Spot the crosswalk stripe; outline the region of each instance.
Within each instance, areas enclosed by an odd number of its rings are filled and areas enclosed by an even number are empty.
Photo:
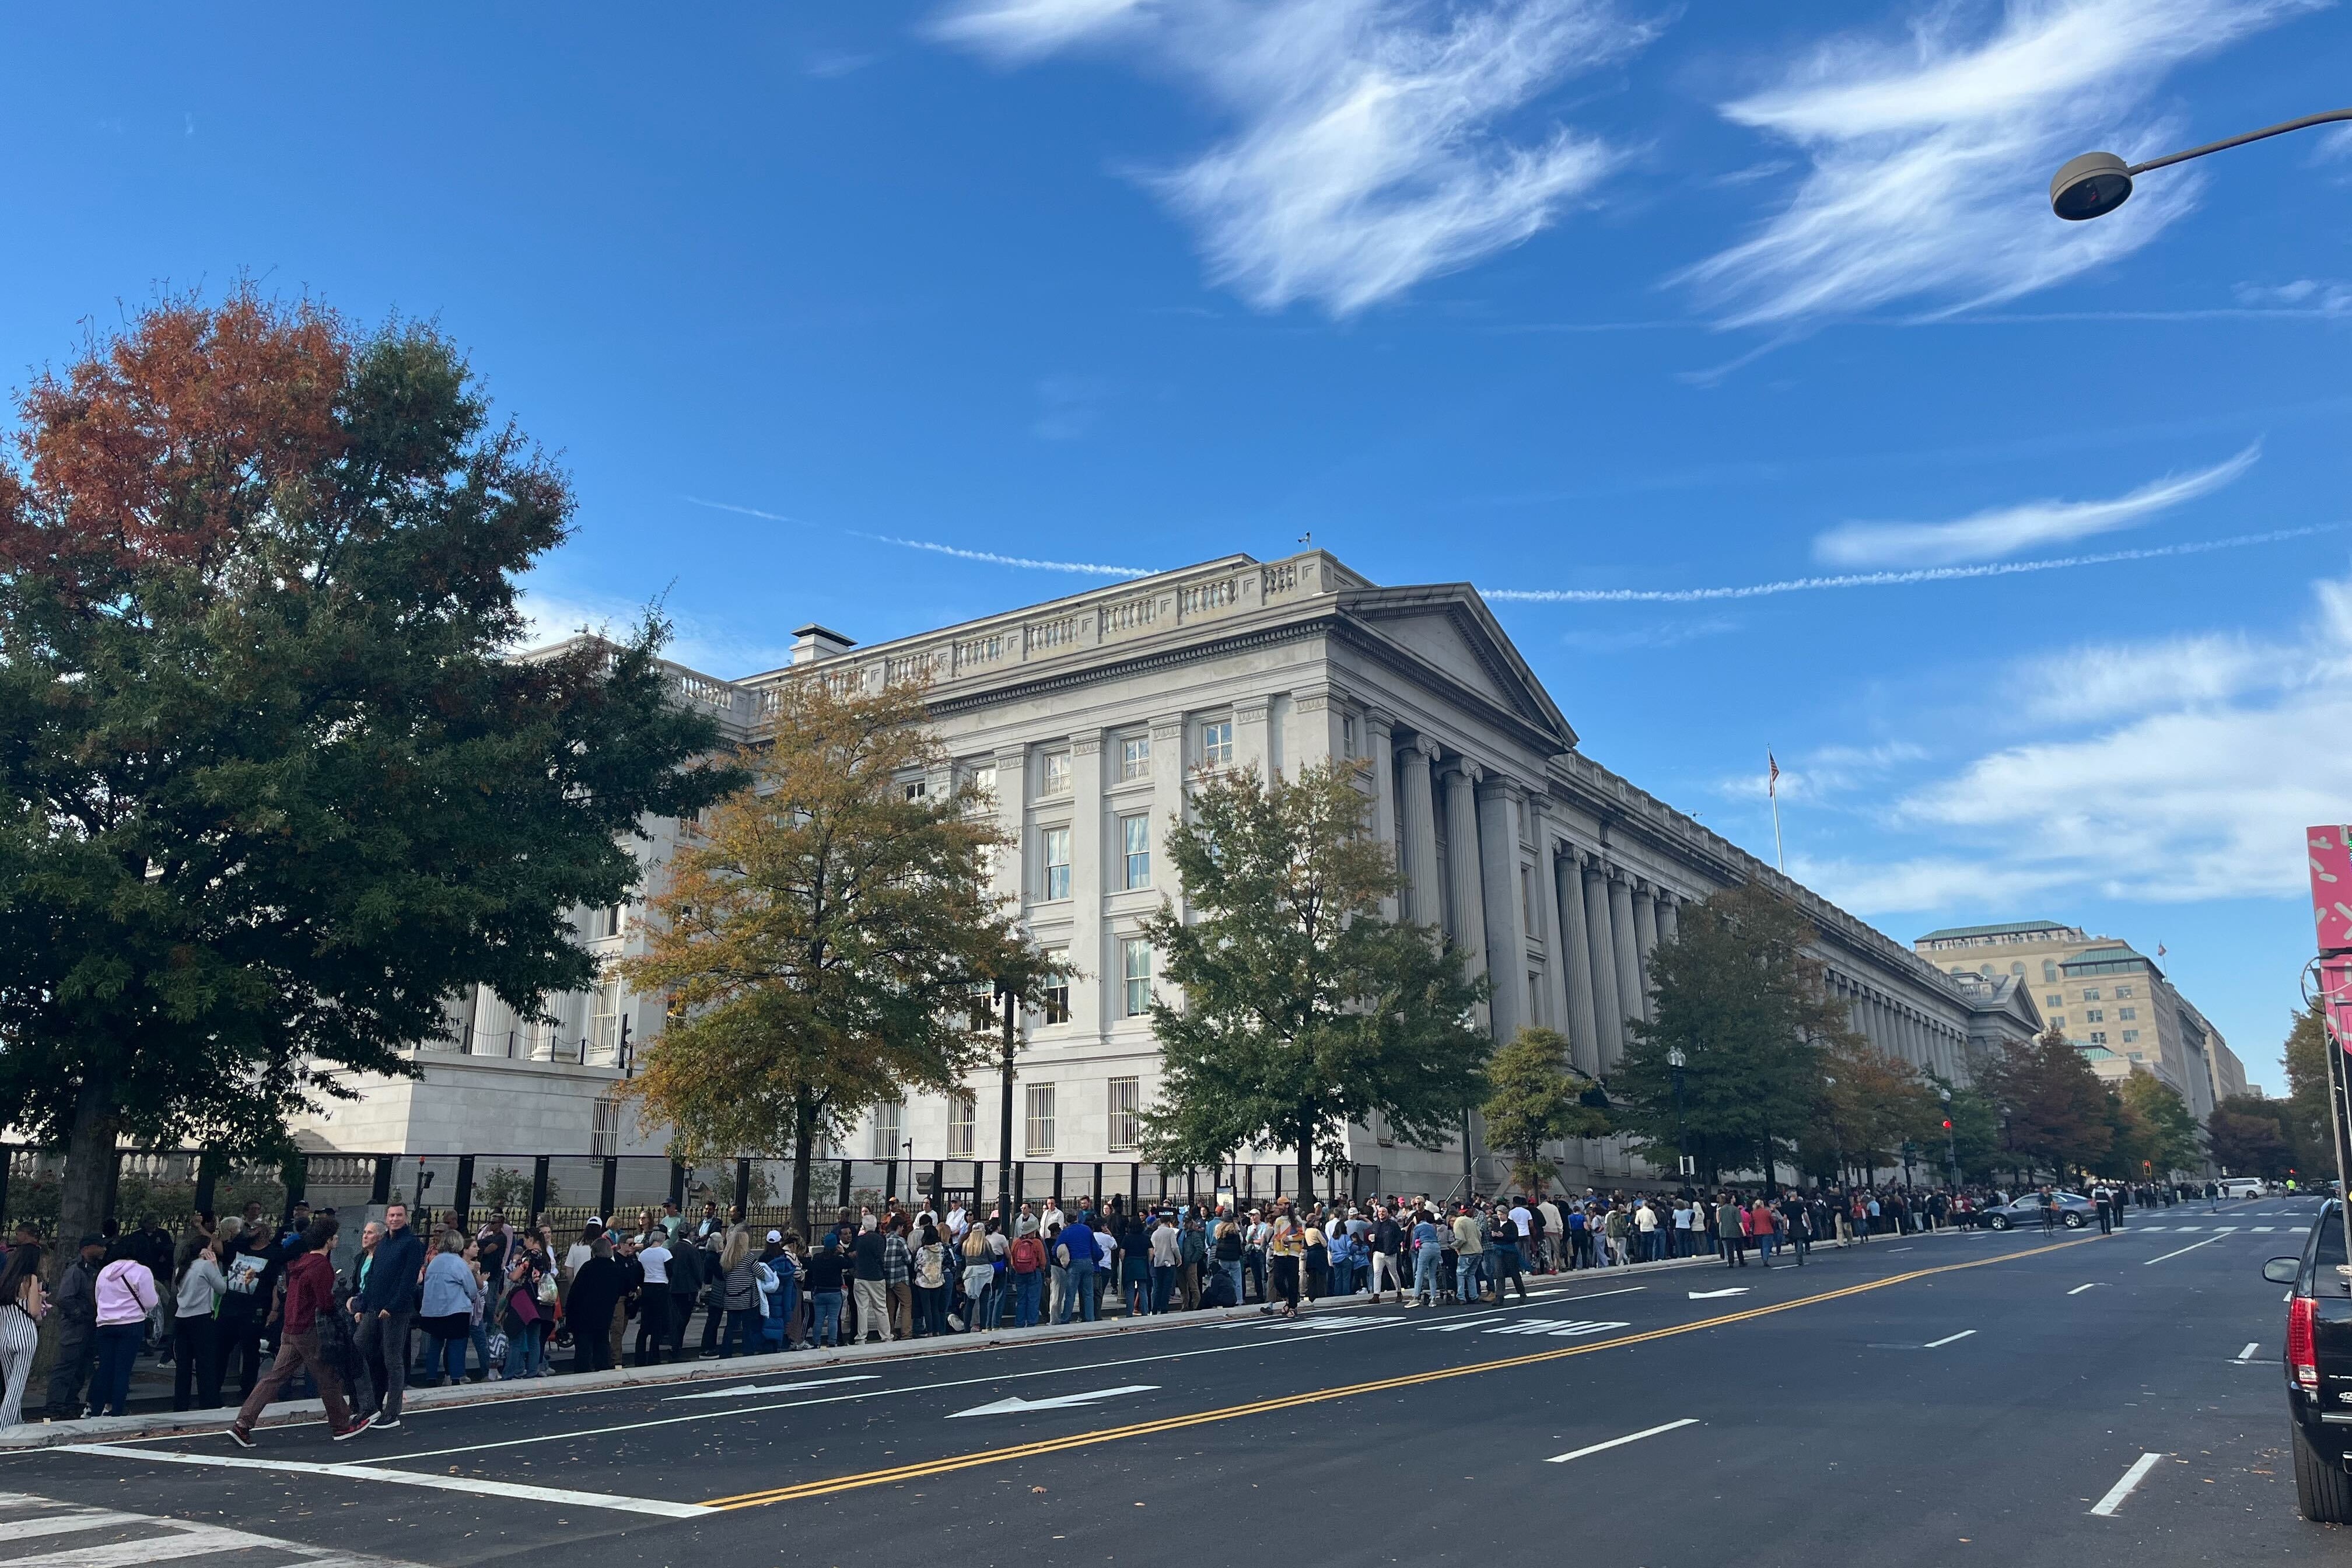
[[[276,1547],[281,1543],[237,1531],[202,1526],[151,1534],[132,1541],[102,1545],[73,1547],[33,1556],[8,1560],[11,1568],[137,1568],[149,1563],[171,1563],[232,1551],[245,1551],[259,1546]]]
[[[69,1512],[36,1519],[0,1521],[0,1535],[10,1541],[28,1540],[43,1536],[93,1531],[123,1525],[153,1523],[148,1516],[93,1510],[76,1510]]]

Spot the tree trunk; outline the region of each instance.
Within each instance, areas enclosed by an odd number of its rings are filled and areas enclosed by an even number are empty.
[[[803,1090],[794,1097],[794,1136],[791,1204],[793,1224],[805,1246],[814,1241],[810,1207],[810,1194],[815,1116],[812,1097]]]
[[[52,1256],[52,1279],[67,1261],[77,1257],[79,1237],[100,1231],[112,1175],[120,1119],[109,1074],[103,1067],[93,1066],[79,1088],[68,1134],[66,1168],[60,1189],[58,1242]]]
[[[1314,1158],[1315,1131],[1320,1120],[1302,1110],[1299,1124],[1299,1131],[1297,1140],[1297,1211],[1303,1214],[1315,1191],[1315,1175]]]

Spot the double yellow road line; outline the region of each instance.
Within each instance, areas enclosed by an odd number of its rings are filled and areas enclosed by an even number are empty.
[[[701,1506],[717,1510],[752,1508],[934,1477],[972,1468],[1049,1455],[1077,1448],[1286,1410],[1314,1404],[1418,1386],[1447,1380],[1531,1366],[1727,1326],[1937,1276],[2016,1260],[2108,1238],[2092,1237],[2013,1253],[1906,1272],[1780,1303],[1763,1305],[1694,1321],[1538,1352],[1292,1394],[1120,1426],[707,1500]]]

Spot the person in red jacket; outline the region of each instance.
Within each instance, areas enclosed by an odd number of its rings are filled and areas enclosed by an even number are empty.
[[[333,1441],[357,1436],[372,1424],[366,1415],[353,1419],[335,1370],[320,1352],[320,1319],[333,1316],[334,1271],[330,1258],[338,1222],[331,1215],[314,1217],[295,1243],[296,1254],[288,1263],[278,1352],[271,1368],[255,1386],[228,1430],[232,1439],[243,1447],[256,1447],[251,1429],[262,1412],[299,1370],[308,1369],[319,1388]]]

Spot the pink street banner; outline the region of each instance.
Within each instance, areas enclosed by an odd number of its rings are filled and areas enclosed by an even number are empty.
[[[2318,948],[2322,954],[2352,952],[2352,826],[2321,826],[2306,827],[2308,868]]]

